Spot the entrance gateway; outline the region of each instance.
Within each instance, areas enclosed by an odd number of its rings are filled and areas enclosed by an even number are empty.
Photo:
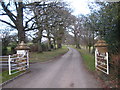
[[[95,67],[96,69],[101,71],[106,74],[109,74],[109,63],[108,56],[108,52],[107,48],[108,44],[105,44],[107,43],[103,40],[98,40],[96,44],[95,45],[96,49],[95,50]]]
[[[12,55],[6,56],[0,56],[1,62],[0,60],[0,65],[1,67],[0,68],[7,70],[8,68],[9,73],[8,71],[9,75],[11,75],[17,73],[21,71],[26,70],[29,68],[29,49],[30,49],[23,41],[16,47],[17,53]]]
[[[13,55],[14,56],[16,57],[14,58],[10,58],[10,54],[9,57],[9,61],[8,59],[9,67],[9,75],[19,72],[25,70],[29,68],[29,49],[30,49],[24,42],[23,40],[15,49],[17,50],[17,54]]]

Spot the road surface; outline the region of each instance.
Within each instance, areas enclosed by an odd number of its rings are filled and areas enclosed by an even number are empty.
[[[101,88],[101,86],[100,82],[96,80],[94,76],[87,71],[84,65],[80,55],[78,51],[72,48],[69,48],[69,51],[65,54],[59,58],[55,60],[49,62],[41,63],[36,63],[31,65],[31,72],[28,73],[22,76],[7,84],[2,88]]]

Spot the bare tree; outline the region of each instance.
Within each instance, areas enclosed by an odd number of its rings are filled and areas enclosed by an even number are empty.
[[[10,19],[12,22],[7,21],[2,19],[0,19],[0,21],[12,27],[12,28],[16,28],[14,29],[18,30],[18,37],[19,41],[25,41],[25,32],[31,30],[33,30],[34,29],[33,24],[29,29],[28,25],[31,20],[35,18],[33,17],[32,17],[27,21],[24,22],[24,15],[23,14],[25,13],[23,13],[26,8],[26,5],[22,2],[24,1],[20,2],[10,2],[6,3],[4,2],[0,2],[2,9],[2,13],[1,11],[0,15],[7,15]],[[10,8],[13,4],[15,7],[14,11],[13,9],[12,11]],[[25,26],[24,24],[25,22]]]

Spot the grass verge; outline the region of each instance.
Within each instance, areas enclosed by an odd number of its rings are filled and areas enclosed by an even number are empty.
[[[3,71],[5,72],[0,73],[0,84],[2,84],[2,83],[15,77],[24,72],[26,71],[22,71],[11,75],[8,74],[8,71]]]
[[[80,52],[83,59],[85,63],[85,64],[89,70],[94,71],[95,69],[95,60],[94,56],[87,51],[82,49],[78,49],[79,53]]]
[[[66,53],[68,50],[69,49],[65,46],[62,47],[62,48],[51,51],[47,51],[42,53],[32,52],[30,54],[30,62],[42,62],[47,61],[51,59],[55,58],[61,55]]]

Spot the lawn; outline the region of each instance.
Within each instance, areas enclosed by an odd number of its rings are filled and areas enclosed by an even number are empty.
[[[68,51],[68,48],[65,46],[64,46],[60,49],[58,49],[50,51],[42,52],[43,53],[31,52],[30,55],[30,62],[42,62],[50,60],[64,54]]]

